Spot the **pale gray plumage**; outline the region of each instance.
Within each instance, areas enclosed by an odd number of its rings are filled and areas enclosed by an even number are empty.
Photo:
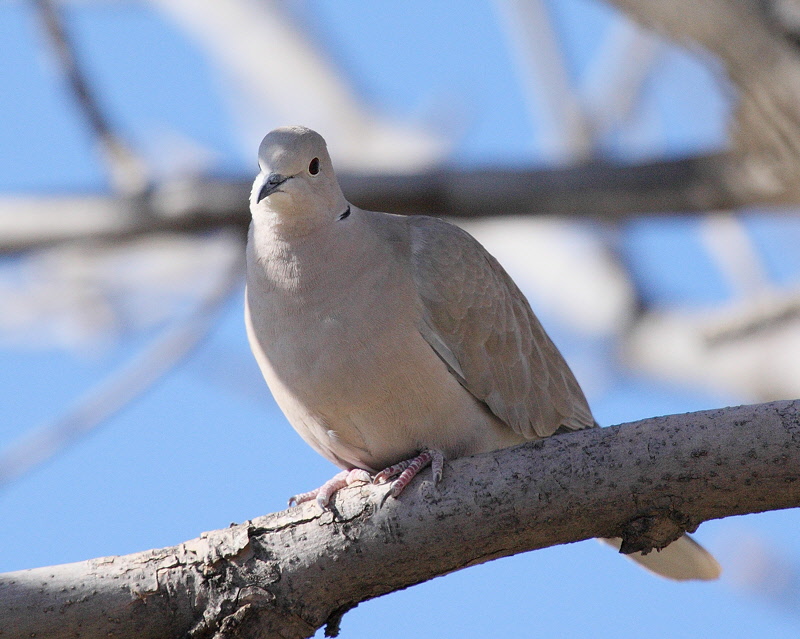
[[[575,430],[595,426],[587,401],[564,359],[542,328],[521,292],[495,259],[467,233],[436,218],[399,216],[362,210],[348,203],[340,190],[323,137],[305,127],[284,127],[267,134],[259,149],[260,172],[254,183],[250,204],[253,217],[247,248],[246,324],[251,347],[276,400],[297,432],[316,450],[341,468],[378,471],[430,448],[452,458],[500,449],[563,430]],[[706,569],[692,578],[710,578]]]

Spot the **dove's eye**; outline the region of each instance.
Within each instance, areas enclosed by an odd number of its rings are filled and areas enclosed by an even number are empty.
[[[314,157],[311,161],[308,167],[308,170],[311,175],[318,175],[320,167],[320,163],[319,158]]]

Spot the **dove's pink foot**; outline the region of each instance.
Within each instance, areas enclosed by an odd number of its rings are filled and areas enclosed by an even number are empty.
[[[429,465],[432,467],[433,480],[435,485],[442,481],[444,457],[442,452],[437,450],[425,450],[412,459],[402,461],[379,472],[374,478],[374,482],[385,482],[396,476],[389,491],[384,498],[384,502],[387,496],[398,497],[415,476],[423,469]]]
[[[296,505],[315,499],[319,505],[323,510],[327,510],[329,502],[334,494],[341,489],[353,485],[371,483],[371,478],[368,472],[362,469],[352,469],[348,471],[342,471],[326,482],[320,487],[314,490],[296,495],[289,499],[289,506]]]

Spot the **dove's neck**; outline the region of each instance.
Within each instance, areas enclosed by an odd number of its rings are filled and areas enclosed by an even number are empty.
[[[304,212],[297,214],[282,212],[277,212],[270,209],[266,209],[253,216],[253,226],[259,235],[276,241],[292,243],[301,242],[305,237],[323,232],[325,228],[331,224],[331,215],[327,213],[317,215]]]
[[[253,220],[248,241],[248,269],[254,269],[253,275],[262,280],[261,284],[269,289],[299,292],[331,287],[336,288],[350,278],[363,264],[363,253],[369,251],[372,243],[365,235],[363,226],[336,219],[300,229],[296,226],[283,223],[275,223],[267,215]]]

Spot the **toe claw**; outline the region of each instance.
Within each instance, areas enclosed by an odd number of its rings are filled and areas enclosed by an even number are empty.
[[[392,490],[390,487],[390,489],[386,491],[380,501],[379,506],[380,507],[382,508],[390,496],[392,496]]]
[[[297,506],[311,500],[316,497],[320,489],[298,494],[293,496],[289,498],[288,503],[288,507]]]
[[[434,485],[438,485],[442,481],[443,474],[444,456],[439,450],[431,450],[431,463]]]

